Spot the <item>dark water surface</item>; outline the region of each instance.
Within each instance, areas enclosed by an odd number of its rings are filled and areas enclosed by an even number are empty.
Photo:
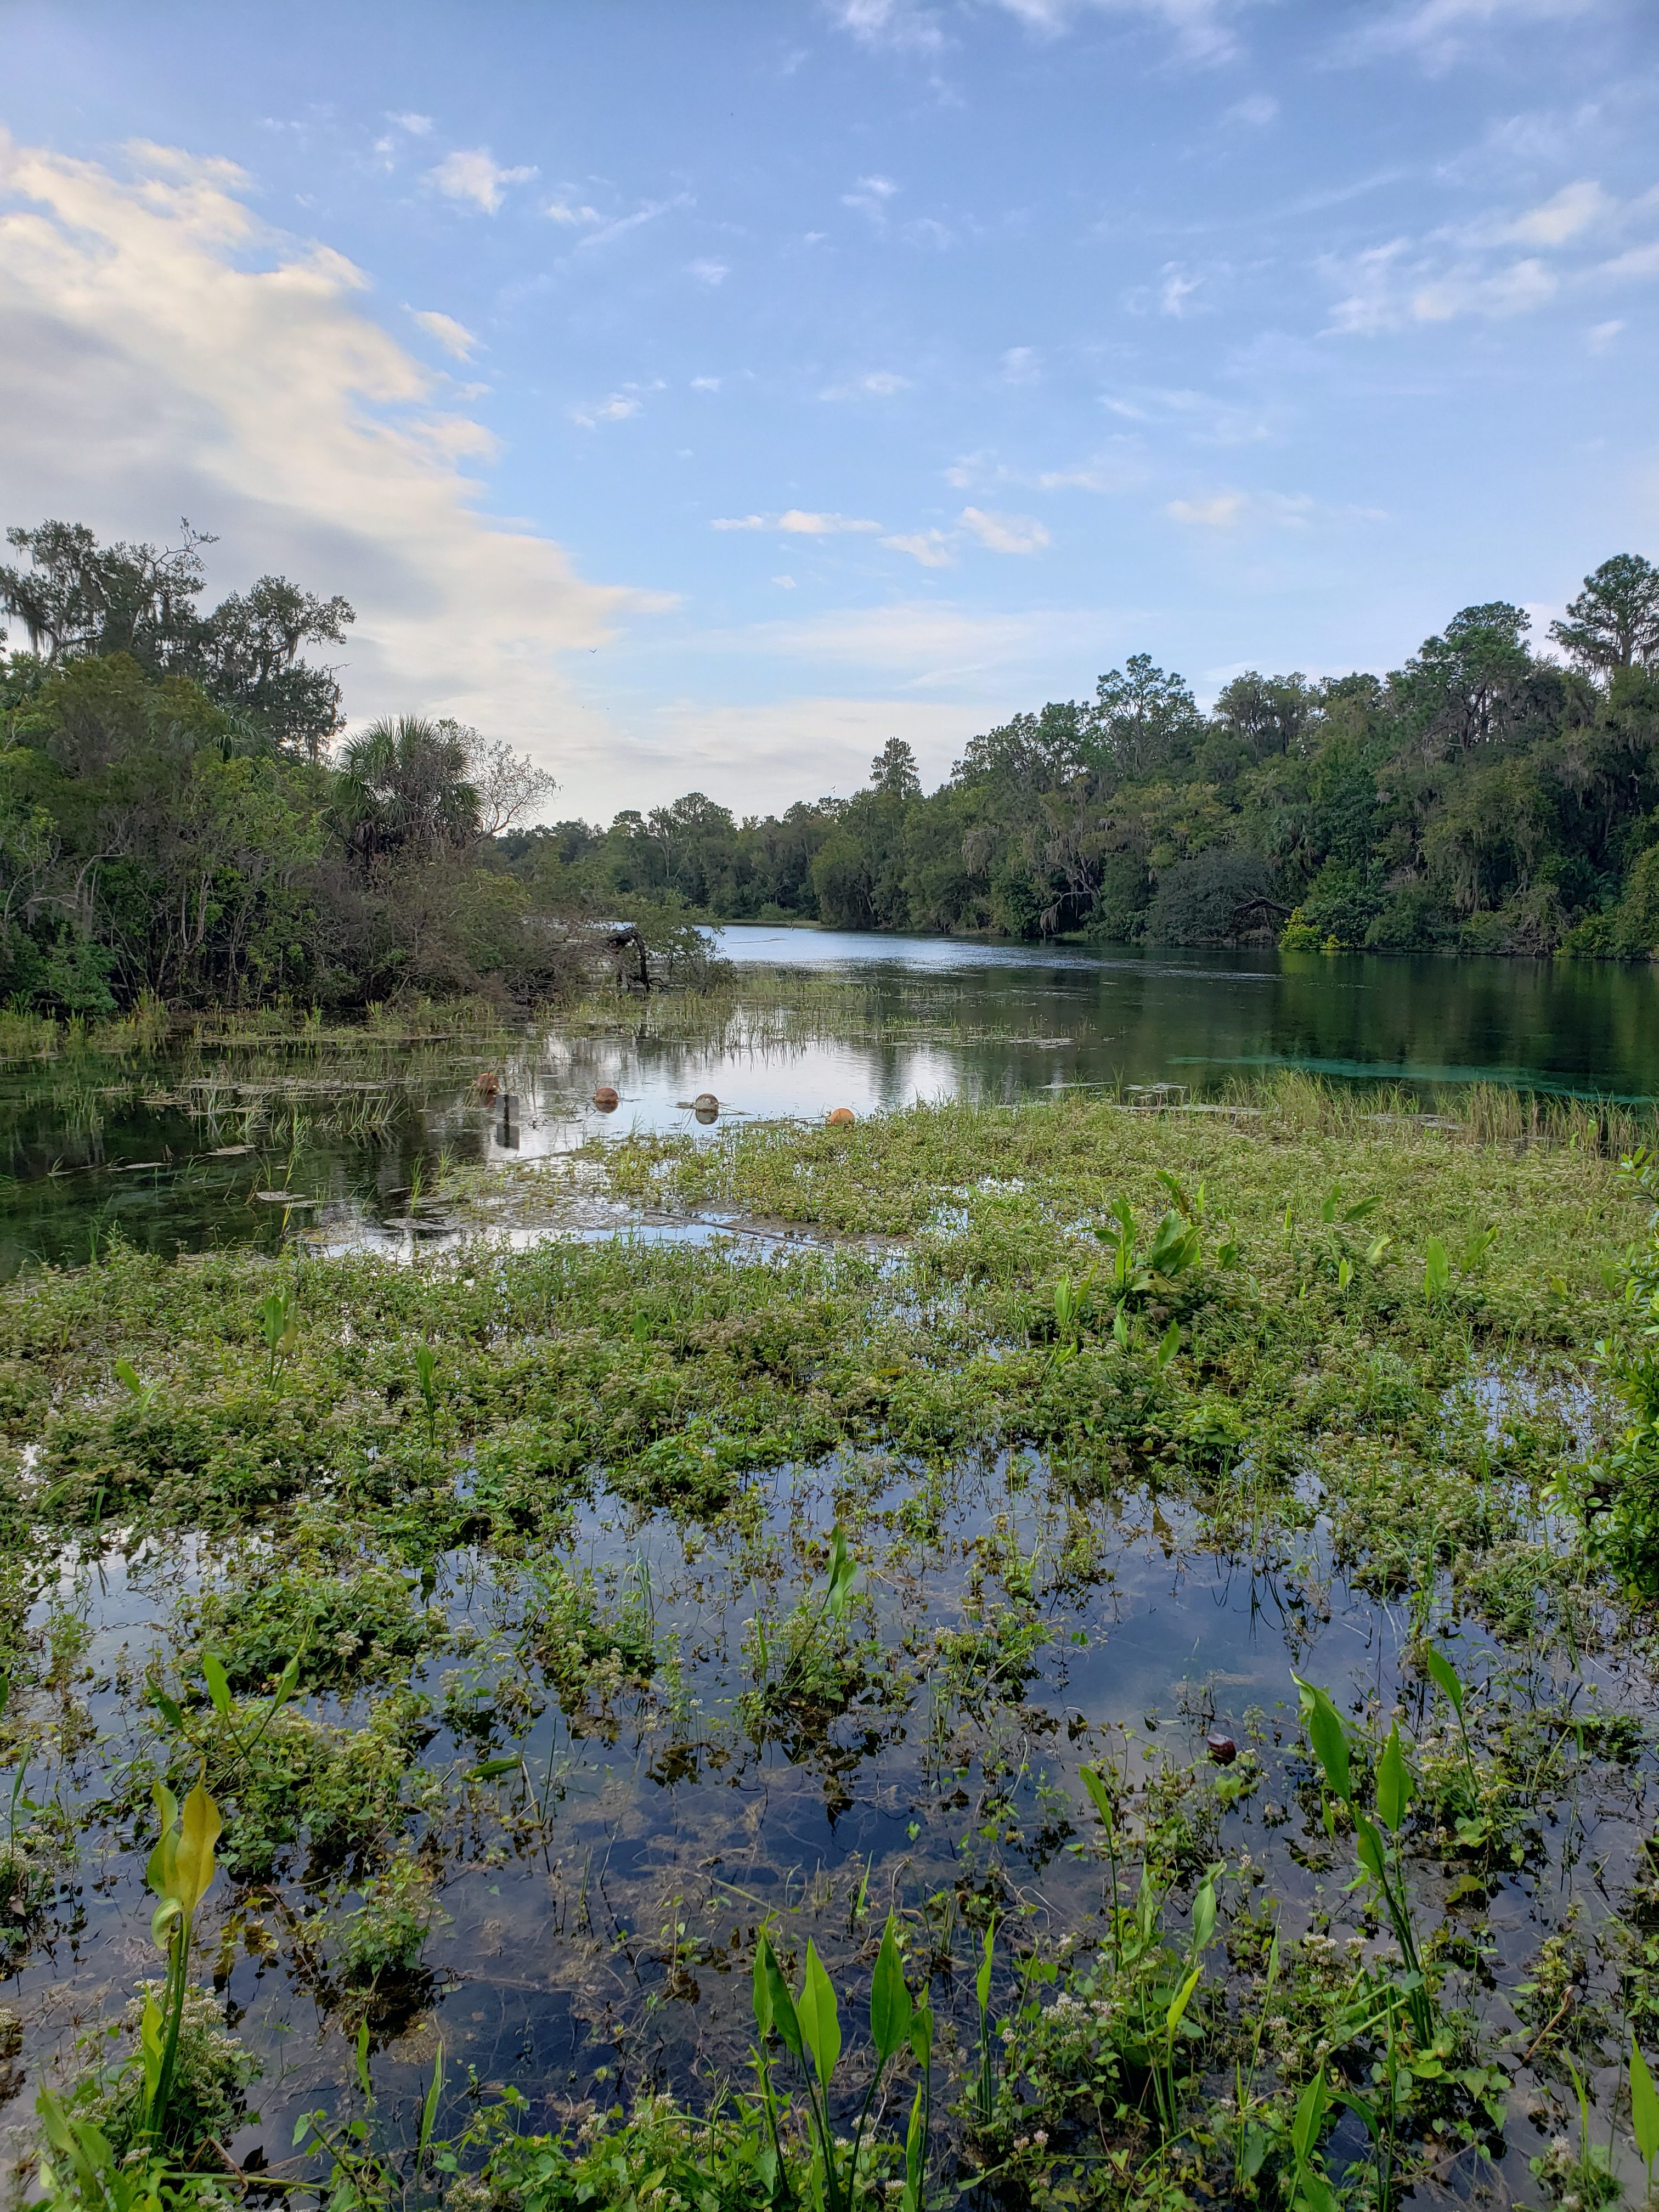
[[[963,1082],[994,1089],[1000,1076],[1019,1087],[1045,1079],[1212,1082],[1230,1073],[1287,1066],[1336,1077],[1427,1085],[1487,1081],[1534,1090],[1645,1100],[1659,1095],[1659,967],[1548,961],[1178,951],[1115,947],[1049,949],[862,933],[732,926],[720,933],[721,951],[735,962],[825,967],[868,984],[897,1012],[920,984],[947,985],[960,1022],[1030,1030],[1029,1039],[981,1040],[963,1048]],[[1048,1078],[1031,1051],[1041,1040],[1053,1056]]]
[[[719,933],[722,951],[743,970],[818,970],[845,987],[806,1021],[739,1012],[696,1036],[647,1015],[595,1034],[538,1024],[512,1038],[402,1047],[369,1036],[351,1050],[271,1042],[118,1061],[82,1052],[0,1070],[0,1280],[35,1262],[77,1265],[111,1233],[165,1251],[238,1243],[273,1249],[296,1233],[324,1249],[355,1243],[402,1252],[447,1232],[417,1200],[448,1160],[482,1165],[571,1152],[592,1136],[698,1127],[687,1102],[707,1091],[722,1102],[717,1127],[781,1115],[817,1119],[836,1105],[865,1114],[952,1096],[1000,1100],[1067,1087],[1184,1085],[1201,1092],[1273,1068],[1303,1068],[1340,1081],[1396,1083],[1424,1092],[1476,1079],[1541,1092],[1647,1101],[1659,1096],[1659,969],[1541,962],[1053,949],[734,926]],[[501,1098],[485,1104],[472,1086],[486,1066],[500,1074]],[[597,1085],[615,1086],[622,1103],[607,1115],[591,1103]],[[599,1209],[585,1232],[609,1233],[620,1219]]]

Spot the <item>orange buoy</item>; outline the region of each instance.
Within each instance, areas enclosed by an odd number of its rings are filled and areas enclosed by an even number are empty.
[[[494,1071],[483,1071],[476,1077],[473,1088],[477,1096],[484,1102],[492,1102],[499,1093],[500,1085],[498,1075]]]
[[[600,1085],[592,1095],[592,1103],[595,1107],[607,1113],[616,1110],[620,1103],[619,1095],[615,1088],[608,1085]]]
[[[828,1125],[837,1127],[850,1127],[854,1125],[855,1115],[852,1109],[843,1106],[833,1109],[828,1115]]]

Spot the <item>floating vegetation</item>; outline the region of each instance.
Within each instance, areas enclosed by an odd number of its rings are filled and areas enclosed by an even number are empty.
[[[276,2187],[304,2204],[599,2207],[673,2191],[690,2207],[1143,2207],[1384,2208],[1428,2185],[1638,2202],[1659,2137],[1651,1499],[1652,1169],[1611,1142],[1638,1126],[1571,1100],[1524,1111],[1280,1075],[1200,1095],[1112,1085],[860,1115],[852,1127],[727,1115],[702,1131],[590,1121],[588,1064],[556,1090],[523,1038],[470,1044],[362,1030],[347,1047],[251,1036],[130,1076],[179,1135],[166,1171],[92,1181],[179,1206],[197,1189],[269,1243],[173,1256],[101,1227],[89,1265],[30,1267],[0,1297],[1,1623],[3,2055],[12,2157],[58,2200],[106,2211]],[[329,1211],[321,1120],[388,1099],[398,1114],[362,1132],[379,1218],[405,1239],[406,1263],[293,1235]],[[76,1093],[113,1127],[129,1093],[106,1081]],[[558,1146],[526,1160],[503,1138],[546,1121]],[[611,1233],[559,1234],[579,1200]]]

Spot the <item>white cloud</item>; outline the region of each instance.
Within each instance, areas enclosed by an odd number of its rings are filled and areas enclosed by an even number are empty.
[[[720,518],[712,521],[710,526],[718,531],[770,531],[782,534],[808,537],[820,537],[844,534],[872,534],[880,532],[883,526],[877,520],[792,508],[770,518],[755,513],[740,518]]]
[[[946,41],[934,10],[913,4],[913,0],[830,0],[829,11],[833,21],[866,46],[935,58],[944,51]]]
[[[1001,358],[1000,377],[1005,385],[1018,386],[1035,384],[1041,380],[1042,371],[1040,358],[1036,349],[1029,346],[1017,346],[1006,350]]]
[[[1629,250],[1598,265],[1595,272],[1598,277],[1616,282],[1648,279],[1659,276],[1659,242]]]
[[[1599,352],[1606,350],[1612,345],[1626,327],[1621,319],[1610,319],[1592,326],[1586,334],[1586,342],[1591,351]]]
[[[506,187],[532,179],[538,172],[532,167],[505,168],[496,163],[486,149],[453,151],[434,168],[430,177],[439,191],[453,200],[470,203],[483,212],[494,215],[501,205]]]
[[[1036,480],[1041,489],[1050,490],[1078,489],[1101,494],[1121,493],[1146,483],[1150,467],[1132,441],[1125,439],[1122,451],[1101,453],[1070,468],[1041,472]]]
[[[1244,514],[1246,501],[1242,493],[1222,493],[1204,500],[1170,501],[1165,510],[1174,520],[1182,524],[1212,529],[1226,529],[1236,524]]]
[[[598,225],[605,220],[599,212],[590,205],[574,206],[564,200],[556,200],[548,204],[544,211],[548,218],[563,226],[578,226]]]
[[[1496,266],[1468,255],[1448,266],[1436,268],[1433,255],[1398,239],[1346,258],[1326,257],[1318,265],[1339,293],[1330,327],[1337,334],[1366,335],[1470,316],[1501,320],[1541,308],[1558,295],[1563,278],[1535,254]]]
[[[925,568],[936,568],[956,565],[951,541],[943,532],[934,529],[925,532],[886,535],[879,541],[884,546],[909,556]]]
[[[867,783],[870,761],[893,735],[910,742],[927,784],[941,781],[974,732],[1005,720],[1020,696],[1017,684],[946,703],[885,690],[873,696],[849,696],[790,690],[762,704],[681,700],[641,720],[618,745],[619,771],[605,805],[614,810],[620,783],[647,805],[696,787],[745,816],[766,809],[780,811],[805,795],[848,794]]]
[[[1276,120],[1279,112],[1279,105],[1276,98],[1266,94],[1256,94],[1246,97],[1234,103],[1224,111],[1222,120],[1240,123],[1254,128],[1264,128]]]
[[[1546,247],[1561,246],[1589,226],[1607,218],[1615,205],[1596,180],[1579,180],[1565,185],[1543,204],[1520,216],[1509,228],[1509,235],[1516,243]]]
[[[795,578],[787,574],[773,576],[771,581],[775,586],[787,590],[793,590],[797,587]]]
[[[417,112],[388,112],[387,120],[409,135],[419,137],[429,136],[433,127],[433,118]]]
[[[767,655],[851,670],[861,678],[882,671],[911,688],[958,691],[984,671],[1020,665],[1038,672],[1052,656],[1066,650],[1093,649],[1101,623],[1097,610],[1054,609],[1000,615],[929,600],[836,610],[796,620],[757,623],[732,631],[705,631],[690,643],[703,650]]]
[[[687,264],[687,273],[712,288],[720,286],[730,273],[729,265],[716,260],[705,258],[695,260]]]
[[[1233,10],[1223,0],[999,0],[999,3],[1038,36],[1055,37],[1068,30],[1079,18],[1090,12],[1140,18],[1162,27],[1174,34],[1177,51],[1185,59],[1209,63],[1226,58],[1237,52],[1237,41],[1223,18]]]
[[[606,246],[613,240],[654,222],[668,212],[690,204],[690,194],[682,192],[661,201],[646,203],[629,215],[604,222],[578,242],[575,252],[587,252]]]
[[[477,349],[478,341],[459,321],[439,311],[410,309],[412,319],[455,359],[465,362]]]
[[[690,379],[690,390],[712,392],[717,392],[721,388],[722,380],[717,376],[700,375]]]
[[[1386,11],[1346,38],[1340,51],[1347,59],[1362,60],[1378,54],[1399,53],[1414,60],[1431,72],[1438,72],[1476,54],[1489,54],[1496,38],[1508,30],[1530,23],[1568,20],[1589,11],[1597,0],[1410,0],[1408,4]]]
[[[488,438],[480,426],[438,405],[439,384],[363,307],[369,280],[338,252],[265,228],[249,210],[235,170],[178,154],[136,157],[132,176],[0,139],[0,310],[9,339],[0,353],[0,416],[8,422],[7,495],[14,514],[69,514],[106,536],[156,537],[180,511],[219,533],[213,580],[225,590],[279,569],[313,590],[344,592],[359,615],[340,659],[353,718],[403,709],[453,714],[526,748],[570,786],[600,775],[609,736],[601,717],[588,714],[584,741],[561,655],[606,642],[621,616],[667,605],[661,598],[586,582],[560,547],[529,527],[480,513],[483,487],[458,459]]]
[[[602,423],[620,422],[632,418],[641,411],[643,403],[632,394],[611,393],[605,401],[573,407],[570,418],[580,426],[592,428]]]
[[[1159,312],[1179,319],[1187,313],[1187,301],[1199,290],[1201,280],[1188,274],[1178,264],[1165,264],[1158,289]]]
[[[1167,503],[1165,512],[1175,521],[1187,526],[1225,532],[1244,524],[1281,529],[1301,530],[1322,517],[1346,520],[1376,520],[1384,519],[1379,510],[1356,507],[1322,510],[1310,495],[1270,492],[1244,493],[1231,489],[1189,501],[1177,500]]]
[[[1028,555],[1046,548],[1051,542],[1047,526],[1034,518],[994,514],[969,505],[962,512],[958,521],[987,549],[1010,555]]]
[[[859,178],[855,190],[842,194],[842,204],[867,217],[878,232],[887,227],[889,203],[899,193],[900,186],[881,174]]]
[[[1531,311],[1547,303],[1557,292],[1559,282],[1554,272],[1536,258],[1528,258],[1488,276],[1457,269],[1413,291],[1409,312],[1419,322],[1443,321],[1470,313],[1498,319]]]

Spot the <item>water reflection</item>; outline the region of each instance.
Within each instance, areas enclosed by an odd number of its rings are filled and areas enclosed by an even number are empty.
[[[431,1188],[443,1159],[482,1164],[557,1158],[595,1139],[672,1131],[708,1139],[755,1121],[866,1115],[957,1095],[988,1102],[1091,1086],[1206,1091],[1252,1072],[1290,1066],[1349,1081],[1393,1080],[1422,1088],[1480,1079],[1532,1089],[1645,1100],[1659,1094],[1659,970],[1561,963],[1054,949],[734,926],[720,939],[740,972],[818,968],[848,987],[803,1021],[779,1016],[775,981],[705,1033],[642,1005],[599,1032],[538,1024],[506,1049],[459,1042],[414,1053],[366,1040],[364,1054],[287,1066],[279,1043],[264,1051],[260,1079],[162,1060],[134,1068],[84,1056],[0,1074],[0,1279],[35,1261],[78,1265],[111,1233],[166,1252],[234,1242],[275,1250],[295,1228],[402,1252],[444,1227],[407,1198],[412,1186]],[[618,1218],[599,1212],[578,1229],[610,1234]]]

